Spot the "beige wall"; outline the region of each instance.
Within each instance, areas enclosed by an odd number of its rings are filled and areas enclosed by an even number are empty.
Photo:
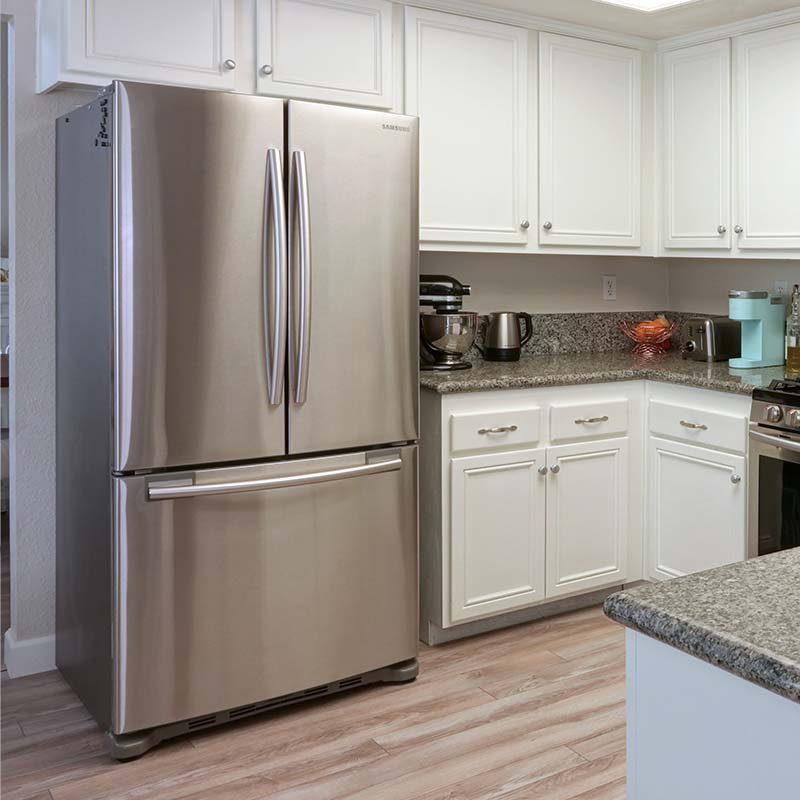
[[[677,259],[663,259],[668,266],[669,288],[669,309],[675,311],[726,314],[728,310],[727,292],[731,289],[760,289],[772,291],[774,282],[779,280],[788,281],[790,291],[792,283],[800,283],[800,261],[753,260]]]
[[[473,254],[427,252],[421,254],[420,271],[424,273],[447,274],[472,285],[473,293],[465,304],[466,309],[483,313],[502,310],[524,310],[535,313],[562,312],[657,310],[669,308],[667,265],[663,259],[632,257],[545,255]],[[602,278],[606,274],[617,275],[617,302],[603,301],[601,292]]]

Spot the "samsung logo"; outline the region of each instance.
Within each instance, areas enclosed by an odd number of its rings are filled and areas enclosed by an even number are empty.
[[[382,127],[385,130],[389,130],[401,132],[410,132],[410,127],[401,125],[384,123],[383,122]]]

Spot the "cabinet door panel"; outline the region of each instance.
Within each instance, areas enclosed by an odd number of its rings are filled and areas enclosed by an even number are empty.
[[[800,23],[743,36],[734,40],[736,85],[737,193],[737,223],[744,229],[737,239],[740,249],[800,248],[800,122],[800,84]]]
[[[257,89],[259,93],[369,106],[388,109],[392,107],[392,4],[387,0],[257,0],[257,56],[258,66]]]
[[[668,248],[714,248],[729,249],[731,244],[730,147],[730,41],[725,40],[666,53],[663,57],[662,96],[663,103],[664,191],[664,246]]]
[[[234,70],[226,69],[224,61],[235,58],[234,25],[234,0],[142,0],[133,3],[125,0],[69,0],[67,11],[67,48],[65,69],[69,70],[156,83],[164,83],[205,88],[230,89],[234,88]]]
[[[420,116],[420,239],[424,241],[525,243],[528,234],[521,224],[527,213],[527,124],[526,120],[527,32],[519,28],[422,9],[406,8],[406,113]]]
[[[744,457],[651,437],[648,446],[648,545],[649,577],[653,579],[671,578],[743,560],[746,554],[746,463]]]
[[[623,247],[640,245],[641,54],[636,50],[545,33],[540,35],[540,175],[539,242],[543,245],[593,245]]]
[[[628,437],[553,447],[547,450],[547,460],[550,467],[547,490],[547,527],[546,539],[547,561],[547,597],[553,597],[624,582],[626,575],[628,524]]]
[[[544,555],[545,479],[537,471],[544,463],[544,449],[539,449],[456,459],[451,461],[451,619],[455,622],[527,606],[544,598]]]

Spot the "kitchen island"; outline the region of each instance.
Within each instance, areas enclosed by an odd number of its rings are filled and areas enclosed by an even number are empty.
[[[680,578],[616,593],[605,600],[606,615],[627,627],[628,800],[682,800],[790,798],[800,797],[800,769],[797,756],[800,726],[800,548]]]

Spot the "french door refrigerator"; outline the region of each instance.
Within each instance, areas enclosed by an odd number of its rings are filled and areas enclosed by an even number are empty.
[[[110,751],[117,758],[137,756],[164,738],[367,682],[411,680],[417,669],[417,120],[400,115],[305,102],[116,82],[94,101],[57,120],[57,665],[109,735]]]

